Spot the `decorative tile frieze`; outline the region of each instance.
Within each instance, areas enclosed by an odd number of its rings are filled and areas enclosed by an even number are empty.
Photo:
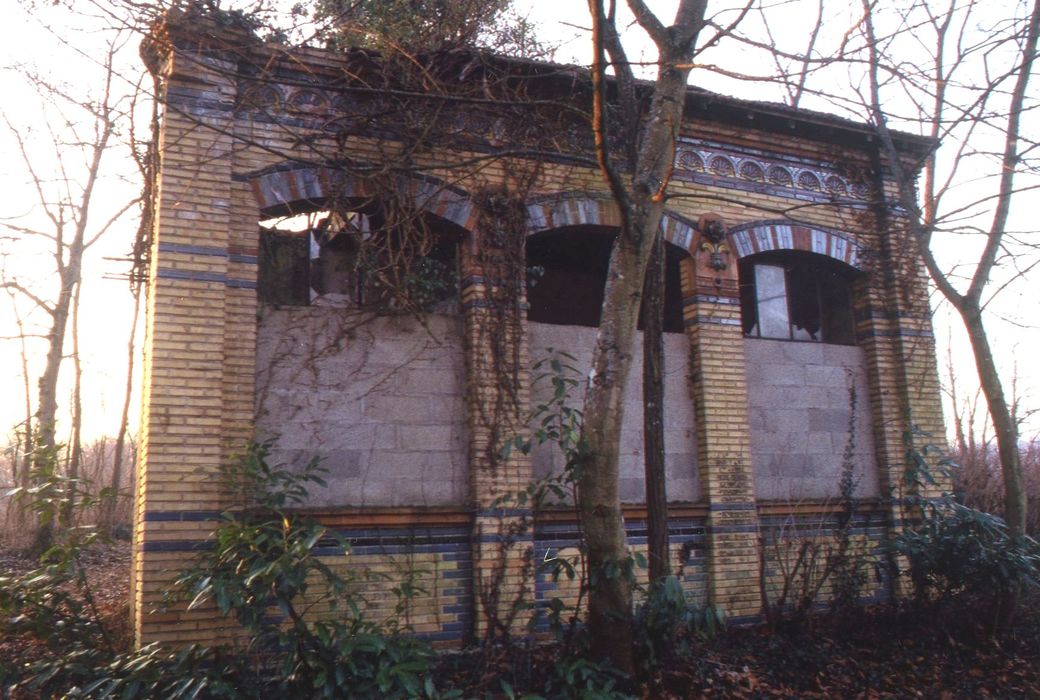
[[[758,183],[768,189],[778,188],[780,196],[789,196],[792,190],[815,198],[865,200],[870,197],[870,187],[862,183],[854,183],[837,171],[833,164],[766,152],[754,149],[740,149],[730,145],[703,140],[685,138],[680,140],[675,156],[676,174],[679,178],[696,179],[698,175],[741,183]]]

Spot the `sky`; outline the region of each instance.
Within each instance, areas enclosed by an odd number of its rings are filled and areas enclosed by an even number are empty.
[[[19,240],[0,242],[5,274],[25,285],[40,297],[54,298],[57,287],[51,247],[45,239],[4,230],[4,222],[18,224],[53,234],[54,226],[44,218],[44,209],[12,130],[24,140],[43,187],[44,197],[52,204],[67,195],[79,197],[75,186],[63,192],[55,154],[58,140],[66,173],[71,180],[81,179],[86,167],[83,151],[75,145],[78,138],[90,138],[92,125],[84,109],[64,103],[58,109],[46,104],[45,95],[25,78],[29,71],[80,100],[92,97],[89,87],[101,85],[105,34],[77,31],[64,10],[43,5],[37,17],[27,16],[18,0],[0,0],[4,21],[0,23],[0,92],[3,96],[0,129],[0,185],[5,195],[0,201],[0,237],[15,235]],[[80,324],[84,398],[84,434],[88,439],[101,434],[115,435],[122,404],[126,373],[126,346],[131,314],[125,262],[136,230],[136,218],[130,215],[104,235],[85,255]],[[103,173],[88,220],[91,231],[97,231],[103,222],[141,192],[127,147],[117,140],[102,162]],[[24,387],[18,341],[0,339],[0,433],[24,419]],[[128,94],[137,69],[137,38],[130,38],[121,52],[120,76],[113,89]],[[0,336],[7,337],[18,334],[9,296],[0,292]],[[20,304],[28,333],[38,334],[45,329],[48,318],[29,304]],[[42,363],[39,340],[29,338],[30,374],[37,377]],[[42,25],[40,18],[58,28],[62,41]],[[59,429],[68,429],[67,411],[59,421]],[[61,390],[66,401],[71,390],[67,380]],[[75,130],[65,120],[76,122]]]
[[[101,80],[100,58],[109,35],[80,29],[84,22],[65,9],[42,2],[31,17],[20,0],[0,0],[0,87],[2,115],[29,144],[34,165],[43,173],[54,173],[54,138],[46,131],[49,122],[58,134],[69,135],[62,119],[81,120],[75,108],[61,113],[41,106],[42,95],[24,79],[26,59],[43,77],[85,97]],[[132,215],[102,238],[86,257],[81,321],[86,436],[113,435],[116,429],[125,380],[125,349],[131,314],[125,264],[137,224]],[[1034,319],[1040,275],[1005,289],[991,307],[991,331],[1006,382],[1017,369],[1019,388],[1028,405],[1040,406],[1040,365],[1028,361],[1040,338]],[[518,0],[517,9],[538,24],[542,35],[558,45],[557,60],[570,63],[589,62],[587,4],[582,0]],[[41,209],[10,129],[0,121],[0,184],[5,195],[0,201],[0,238],[5,221],[41,222]],[[109,154],[92,221],[99,222],[140,192],[124,145],[116,145]],[[0,435],[24,416],[24,393],[18,342],[0,338]],[[42,295],[52,296],[55,280],[48,272],[46,250],[23,241],[0,243],[0,253],[7,251],[6,269]],[[943,367],[946,348],[952,342],[955,372],[962,381],[962,393],[974,392],[973,369],[959,326],[941,304],[936,303],[936,333]],[[778,101],[784,99],[781,90],[764,82],[735,82],[719,72],[697,71],[693,80],[700,86],[747,98]],[[781,21],[774,26],[774,40],[794,48],[804,42],[807,13],[816,3],[761,0],[766,5],[782,5]],[[128,36],[118,58],[116,89],[129,92],[143,72],[137,54],[138,36]],[[730,50],[701,57],[703,62],[739,68],[743,73],[770,70],[753,50]],[[0,337],[17,335],[9,299],[0,293]],[[74,147],[62,147],[67,173],[82,172],[82,160]],[[1033,221],[1021,201],[1013,212],[1015,227],[1027,232]],[[948,263],[970,254],[970,244],[955,244],[943,250]],[[835,71],[830,77],[835,91],[855,86],[847,74]],[[636,60],[654,56],[647,43],[633,42],[630,56]],[[836,104],[822,97],[810,97],[806,106],[832,112]],[[39,345],[29,343],[33,375],[40,365]],[[650,3],[668,20],[675,1]],[[995,271],[998,283],[1011,274],[1007,264]],[[30,327],[38,330],[43,316],[37,313],[28,317]],[[90,0],[76,0],[82,9],[90,9]],[[751,14],[747,27],[754,27],[758,16]],[[720,16],[720,23],[734,16],[732,12]],[[1032,422],[1027,429],[1037,431],[1040,423]]]

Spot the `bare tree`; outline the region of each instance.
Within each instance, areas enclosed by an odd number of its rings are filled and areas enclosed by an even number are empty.
[[[17,430],[16,451],[11,457],[12,484],[21,487],[27,487],[30,468],[30,457],[32,450],[32,395],[30,375],[28,342],[30,335],[18,304],[18,293],[10,288],[6,289],[17,330],[17,335],[3,340],[17,340],[19,347],[19,355],[24,405],[24,417]],[[0,274],[6,266],[0,267]]]
[[[991,284],[1001,262],[1013,264],[1014,232],[1008,228],[1012,205],[1024,190],[1017,183],[1037,145],[1023,134],[1023,118],[1036,103],[1029,90],[1040,31],[1040,1],[1032,1],[1028,16],[988,24],[990,5],[971,0],[951,0],[939,11],[926,2],[916,2],[902,13],[897,28],[886,36],[879,33],[877,4],[863,0],[862,31],[869,82],[866,102],[888,167],[892,169],[900,186],[892,204],[912,214],[911,232],[934,284],[960,316],[968,336],[997,443],[1005,490],[1004,513],[1011,535],[1024,535],[1027,505],[1020,462],[1018,425],[1005,392],[985,322],[987,304],[1008,283]],[[924,163],[924,181],[918,198],[914,169],[899,159],[889,128],[897,101],[887,96],[896,92],[913,97],[913,116],[932,137],[946,140],[946,150],[932,153]],[[952,269],[943,263],[943,248],[949,245],[950,235],[980,239],[977,257]],[[900,40],[911,27],[919,54],[912,63],[900,54]],[[1035,263],[1017,263],[1017,273],[1027,272]],[[967,191],[963,185],[967,179],[973,183]]]
[[[54,150],[50,158],[40,159],[30,133],[4,116],[35,195],[38,214],[33,220],[10,219],[3,222],[8,244],[46,249],[53,288],[49,289],[24,271],[7,270],[0,284],[42,317],[45,357],[36,388],[36,402],[32,428],[33,453],[39,456],[33,466],[43,469],[55,458],[58,450],[59,374],[69,351],[68,344],[82,280],[83,255],[138,203],[136,199],[119,207],[98,225],[93,219],[99,208],[97,189],[103,174],[103,164],[116,135],[120,111],[115,87],[114,58],[122,43],[119,38],[108,44],[103,60],[104,81],[96,99],[85,99],[27,70],[24,74],[46,103],[45,136]],[[74,473],[78,466],[81,413],[80,389],[74,386],[75,404],[72,422],[69,466]],[[44,522],[39,529],[34,546],[38,551],[47,547],[52,536],[52,524]]]
[[[618,468],[622,391],[629,370],[645,270],[653,248],[664,209],[664,193],[669,180],[696,42],[705,22],[706,0],[681,0],[671,26],[665,26],[642,0],[629,0],[628,5],[640,27],[647,33],[658,51],[658,68],[648,105],[640,102],[629,62],[621,42],[615,3],[589,2],[592,19],[594,104],[592,125],[599,167],[620,210],[621,226],[610,260],[599,329],[584,405],[583,441],[589,450],[580,463],[579,495],[582,526],[587,538],[590,590],[588,619],[593,655],[610,660],[617,668],[632,672],[632,582],[618,489]],[[609,62],[614,68],[620,102],[620,124],[609,123],[606,112],[606,73]],[[618,128],[629,146],[618,163],[608,147],[608,130]]]

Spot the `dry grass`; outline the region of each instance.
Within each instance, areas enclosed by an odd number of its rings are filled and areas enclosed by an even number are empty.
[[[954,452],[950,455],[959,466],[954,472],[954,485],[959,498],[966,505],[982,511],[1002,516],[1004,512],[1004,483],[995,447],[991,444],[975,445]],[[1028,501],[1027,531],[1034,536],[1040,535],[1040,436],[1035,436],[1021,446],[1021,460]]]

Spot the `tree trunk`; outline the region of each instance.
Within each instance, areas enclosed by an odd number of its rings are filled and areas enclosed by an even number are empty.
[[[584,405],[582,436],[587,452],[581,460],[578,484],[579,512],[588,550],[589,596],[589,625],[592,655],[631,675],[634,671],[632,615],[633,570],[627,547],[618,489],[618,463],[624,387],[629,370],[646,266],[664,213],[664,193],[672,170],[695,41],[704,22],[706,0],[681,0],[673,27],[664,27],[641,1],[628,0],[639,24],[651,35],[659,51],[660,67],[640,133],[626,135],[637,140],[638,150],[630,177],[623,176],[613,164],[605,132],[604,25],[607,19],[600,0],[591,0],[595,54],[592,73],[594,91],[593,126],[598,162],[621,213],[621,226],[609,263],[599,330]]]
[[[48,338],[48,349],[44,371],[39,381],[38,407],[36,417],[37,428],[33,454],[33,467],[36,473],[34,481],[44,478],[45,474],[58,468],[56,428],[57,412],[57,387],[64,349],[64,344],[72,296],[70,267],[64,267],[60,277],[62,287],[52,313],[52,322]],[[41,554],[50,548],[54,540],[54,519],[47,518],[40,522],[32,541],[31,552]],[[76,278],[79,269],[77,265]]]
[[[664,455],[663,405],[664,401],[663,375],[664,365],[663,337],[664,275],[665,258],[663,239],[658,235],[655,240],[644,283],[643,330],[644,465],[646,494],[649,577],[651,584],[670,575],[667,500]]]
[[[126,440],[128,431],[131,400],[133,391],[133,380],[135,363],[136,331],[140,312],[142,287],[138,280],[131,279],[134,304],[129,337],[127,343],[127,373],[120,422],[115,442],[110,487],[111,494],[104,504],[103,526],[113,535],[116,524],[124,468]],[[132,271],[131,276],[135,275],[137,271]]]
[[[71,485],[66,494],[66,499],[63,504],[62,522],[67,526],[72,526],[79,487],[78,481],[81,477],[82,448],[82,366],[80,355],[79,332],[79,314],[82,286],[76,283],[71,302],[71,329],[73,372],[73,389],[70,438],[66,451],[67,464],[66,473],[71,481]]]
[[[1024,535],[1026,530],[1027,499],[1020,461],[1018,427],[1010,410],[994,360],[979,308],[968,300],[957,308],[966,327],[973,352],[981,387],[985,396],[994,428],[1004,483],[1004,517],[1010,535],[1014,538]]]
[[[583,436],[587,452],[581,463],[578,492],[582,525],[587,544],[590,588],[588,621],[594,658],[609,660],[619,669],[630,673],[634,667],[632,652],[632,579],[618,489],[618,459],[623,393],[631,358],[643,270],[639,247],[625,236],[619,236],[611,257],[600,327],[593,362],[593,368],[584,403]]]

